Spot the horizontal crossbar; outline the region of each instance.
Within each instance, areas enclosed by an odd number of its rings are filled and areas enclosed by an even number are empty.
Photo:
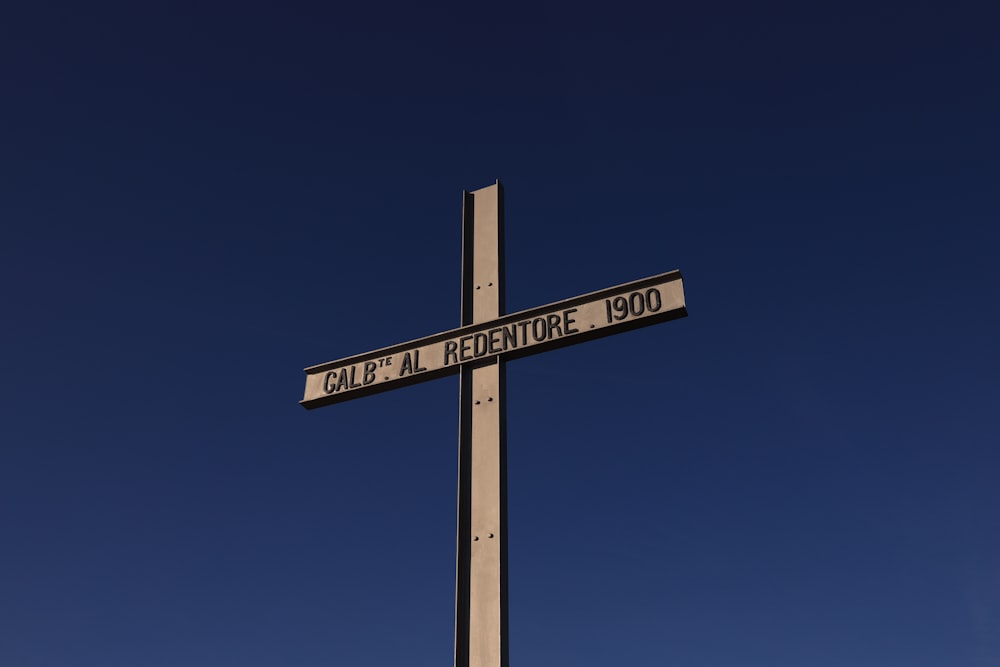
[[[687,316],[681,272],[671,271],[501,317],[491,321],[467,326],[404,343],[306,368],[306,383],[304,397],[300,404],[311,409],[373,394],[456,373],[463,365],[482,363],[501,355],[506,359],[513,359]]]

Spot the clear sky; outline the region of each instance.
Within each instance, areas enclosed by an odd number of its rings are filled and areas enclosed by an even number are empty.
[[[993,3],[734,3],[373,5],[143,2],[7,3],[0,26],[0,665],[11,667],[440,666],[452,662],[458,381],[452,377],[309,412],[299,406],[307,366],[453,328],[459,323],[461,192],[504,181],[506,196],[509,312],[677,268],[684,272],[689,318],[512,362],[509,373],[510,641],[513,666],[995,667],[1000,664],[1000,374],[997,258],[1000,203],[1000,52]]]

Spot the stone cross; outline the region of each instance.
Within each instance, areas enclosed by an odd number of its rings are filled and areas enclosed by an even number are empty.
[[[504,230],[503,189],[499,181],[495,185],[463,194],[463,233],[461,326],[457,329],[307,368],[303,406],[312,409],[456,373],[460,374],[459,473],[455,632],[455,667],[508,667],[506,403],[505,364],[507,360],[687,316],[680,271],[668,272],[509,315],[504,314]]]

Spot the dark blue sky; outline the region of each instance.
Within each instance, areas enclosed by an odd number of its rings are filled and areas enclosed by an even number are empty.
[[[996,254],[1000,237],[1000,50],[991,3],[760,4],[380,6],[38,2],[6,7],[0,25],[0,375],[0,664],[16,667],[448,665],[452,654],[458,383],[453,377],[306,413],[299,405],[306,366],[452,328],[459,323],[460,193],[503,179],[507,194],[508,311],[519,310],[676,268],[684,272],[690,318],[512,362],[509,367],[511,659],[514,665],[992,667],[1000,664],[1000,321]]]

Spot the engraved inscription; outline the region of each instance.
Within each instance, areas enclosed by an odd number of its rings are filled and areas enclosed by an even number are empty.
[[[396,386],[453,373],[465,363],[478,363],[500,355],[521,356],[610,334],[620,329],[630,329],[686,315],[682,281],[678,272],[671,272],[582,296],[448,332],[307,369],[306,389],[303,403],[307,408],[373,393]]]
[[[579,309],[571,308],[563,311],[559,314],[553,313],[471,334],[458,339],[444,342],[444,365],[448,366],[502,353],[535,343],[540,343],[576,333],[580,330],[571,326],[577,321],[571,317]]]

